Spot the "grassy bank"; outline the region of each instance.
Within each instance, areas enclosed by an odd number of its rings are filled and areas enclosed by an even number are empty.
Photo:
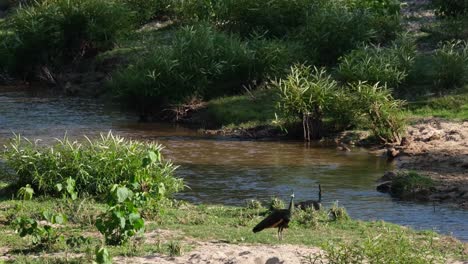
[[[336,258],[340,256],[345,262],[360,257],[373,259],[380,257],[381,263],[411,261],[405,263],[442,263],[447,259],[466,259],[466,245],[450,237],[444,237],[429,231],[417,231],[381,221],[367,222],[347,219],[329,220],[326,211],[318,212],[296,212],[290,227],[286,232],[284,241],[277,241],[275,229],[267,230],[257,234],[252,233],[251,228],[264,217],[265,208],[230,207],[215,205],[201,205],[197,206],[177,201],[173,206],[164,207],[159,213],[147,211],[145,216],[147,223],[144,235],[139,235],[128,243],[120,246],[106,246],[112,256],[146,256],[155,254],[176,255],[181,253],[174,244],[183,252],[188,252],[195,247],[194,241],[220,240],[226,243],[241,244],[264,244],[268,245],[285,244],[316,246],[328,251],[321,257]],[[0,231],[4,234],[0,239],[0,246],[9,258],[17,259],[19,263],[31,263],[42,261],[48,263],[88,263],[95,259],[94,248],[101,245],[103,238],[93,227],[94,219],[105,210],[105,205],[88,200],[84,200],[72,202],[60,199],[43,198],[32,201],[4,200],[1,204],[0,221],[1,219]],[[67,239],[82,236],[84,240],[79,240],[73,246],[65,240],[60,241],[48,248],[32,247],[30,239],[18,237],[11,225],[11,219],[20,216],[37,217],[37,212],[41,210],[59,212],[69,215],[69,224],[53,226],[57,231]],[[47,257],[36,259],[30,255],[38,253]]]

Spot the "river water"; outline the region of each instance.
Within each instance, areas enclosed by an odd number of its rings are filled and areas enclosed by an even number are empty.
[[[375,191],[375,181],[393,166],[384,159],[370,154],[364,149],[355,148],[350,152],[341,152],[332,147],[306,145],[302,142],[286,141],[252,141],[203,136],[195,130],[167,124],[141,124],[132,116],[113,109],[109,109],[91,99],[68,98],[48,96],[43,93],[34,93],[6,87],[0,87],[0,145],[4,144],[15,132],[32,139],[39,138],[47,142],[63,137],[66,132],[69,137],[80,139],[82,135],[97,136],[110,130],[125,137],[157,141],[165,146],[164,155],[180,166],[176,175],[184,178],[186,184],[191,187],[176,197],[196,203],[209,203],[235,205],[242,205],[248,199],[268,200],[275,195],[286,200],[291,191],[295,192],[297,201],[317,198],[317,184],[321,183],[323,191],[323,203],[328,206],[335,202],[346,207],[349,214],[354,218],[365,220],[383,220],[420,229],[431,229],[446,234],[452,234],[462,240],[468,241],[468,211],[452,208],[448,206],[395,201],[388,196]]]

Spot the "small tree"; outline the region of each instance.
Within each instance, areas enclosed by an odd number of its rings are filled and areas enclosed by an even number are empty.
[[[318,139],[322,136],[323,124],[323,119],[326,111],[334,100],[336,92],[338,87],[336,82],[328,75],[324,69],[313,68],[303,65],[296,65],[292,67],[290,72],[286,78],[273,82],[273,87],[279,90],[280,99],[277,106],[284,113],[289,117],[298,117],[302,119],[305,140]]]

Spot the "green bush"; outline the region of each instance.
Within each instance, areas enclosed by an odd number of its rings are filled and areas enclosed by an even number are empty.
[[[402,110],[404,103],[403,101],[394,99],[390,90],[385,87],[378,84],[373,85],[362,82],[355,84],[351,84],[349,88],[350,94],[353,98],[356,108],[348,111],[357,111],[360,116],[364,117],[367,125],[378,139],[384,142],[399,142],[401,139],[401,135],[405,127],[405,119]]]
[[[308,58],[312,61],[316,61],[322,65],[327,65],[334,64],[340,56],[357,47],[359,44],[373,41],[382,42],[395,37],[400,28],[398,15],[390,17],[381,15],[368,9],[360,8],[351,8],[342,1],[318,1],[306,17],[305,24],[300,33],[300,38],[304,43],[308,51]]]
[[[432,0],[432,4],[436,10],[436,14],[439,16],[457,16],[464,15],[468,14],[468,0]]]
[[[167,47],[159,47],[147,54],[145,58],[114,74],[110,86],[118,98],[135,106],[141,107],[140,112],[148,112],[151,105],[167,106],[168,104],[179,103],[189,97],[196,96],[206,99],[238,93],[243,90],[242,86],[250,84],[254,80],[258,82],[270,75],[280,73],[282,69],[289,66],[298,54],[294,52],[296,45],[274,40],[270,41],[258,36],[250,42],[243,42],[237,36],[215,31],[210,25],[202,24],[197,26],[185,27],[177,31],[171,44]]]
[[[375,83],[379,82],[391,87],[396,88],[405,80],[413,64],[415,56],[415,47],[413,43],[405,40],[401,41],[395,42],[389,47],[384,47],[372,45],[366,45],[349,53],[341,58],[338,66],[337,73],[339,79],[345,82],[352,82],[367,81],[370,83]]]
[[[49,66],[76,60],[83,56],[91,56],[97,52],[111,48],[117,36],[130,28],[131,24],[128,18],[128,10],[121,4],[113,1],[103,0],[80,0],[76,1],[62,0],[50,0],[18,8],[16,12],[7,18],[0,29],[8,32],[0,41],[0,67],[6,68],[14,73],[31,73],[39,66],[45,65]]]
[[[399,197],[406,196],[404,195],[414,194],[419,191],[432,188],[434,186],[434,182],[431,178],[421,175],[413,171],[407,172],[409,173],[400,174],[392,181],[391,188],[391,192],[394,196]]]
[[[435,53],[434,56],[435,88],[439,92],[444,91],[442,90],[461,86],[466,83],[468,74],[468,46],[466,42],[458,41],[445,42]]]
[[[303,24],[305,18],[306,12],[314,1],[310,0],[276,0],[268,1],[246,0],[225,0],[221,1],[211,0],[206,0],[202,1],[196,0],[182,0],[178,2],[178,9],[180,16],[187,20],[201,20],[210,21],[218,27],[232,31],[238,32],[245,36],[255,31],[261,31],[273,36],[282,36],[291,30]]]
[[[155,17],[170,14],[172,6],[171,7],[172,1],[170,0],[118,0],[125,4],[133,13],[134,17],[139,24],[142,24],[150,20]]]
[[[278,109],[287,117],[298,118],[302,119],[304,131],[304,136],[305,140],[318,139],[323,135],[323,120],[331,106],[335,102],[336,94],[338,87],[337,83],[328,75],[324,69],[311,68],[310,66],[298,65],[291,68],[291,72],[285,79],[281,79],[272,83],[273,88],[279,91]]]
[[[29,183],[37,193],[59,196],[61,192],[57,189],[55,185],[67,182],[68,177],[75,181],[74,188],[78,194],[101,195],[106,193],[112,184],[125,184],[129,182],[136,182],[135,188],[144,191],[157,200],[167,197],[183,188],[182,181],[173,176],[174,166],[170,163],[163,160],[161,156],[161,146],[156,144],[133,141],[129,141],[110,133],[95,140],[88,140],[83,143],[72,141],[66,138],[49,147],[44,147],[19,136],[12,139],[2,155],[10,169],[15,170],[17,177],[16,186],[24,186]]]

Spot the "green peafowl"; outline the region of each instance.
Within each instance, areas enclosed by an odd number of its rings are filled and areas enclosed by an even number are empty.
[[[300,202],[295,206],[298,208],[305,210],[308,208],[315,208],[313,209],[319,211],[321,207],[322,191],[320,183],[318,186],[319,190],[318,195],[318,200],[309,200],[301,202]]]
[[[294,207],[294,192],[291,196],[290,204],[288,209],[283,209],[275,210],[268,216],[253,228],[253,232],[256,233],[261,231],[266,228],[278,228],[278,239],[282,241],[282,233],[283,229],[288,227],[288,223],[290,222],[292,214]]]

